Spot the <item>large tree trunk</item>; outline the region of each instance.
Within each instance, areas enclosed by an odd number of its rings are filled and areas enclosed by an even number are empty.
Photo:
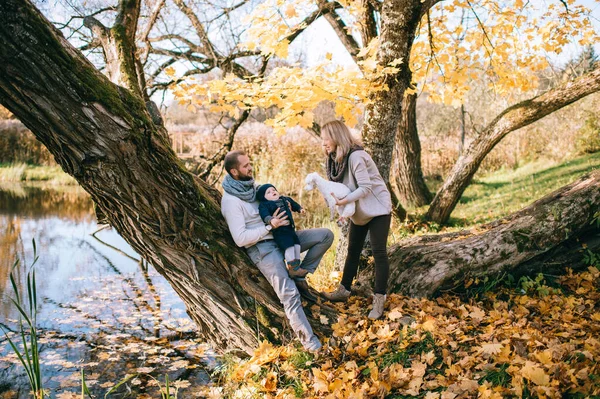
[[[113,84],[90,64],[27,0],[2,0],[0,8],[0,103],[16,115],[50,151],[64,170],[76,178],[107,217],[108,221],[139,254],[151,263],[170,283],[185,303],[189,314],[198,325],[204,338],[218,350],[240,349],[250,353],[260,339],[280,340],[286,318],[271,287],[242,251],[236,247],[220,214],[219,194],[184,170],[171,147],[162,126],[154,123],[140,98]]]
[[[534,122],[588,95],[600,91],[600,67],[572,82],[566,83],[539,96],[512,106],[505,110],[492,121],[471,144],[464,154],[460,156],[457,162],[432,201],[426,217],[431,220],[442,224],[446,222],[461,196],[477,171],[482,161],[501,139],[511,132]]]
[[[417,207],[428,204],[432,199],[432,195],[425,182],[422,171],[421,162],[421,149],[416,120],[416,108],[417,94],[409,94],[404,97],[403,102],[401,119],[399,123],[394,152],[394,162],[392,168],[392,174],[396,188],[397,196],[399,202],[405,205]]]
[[[410,85],[412,75],[409,66],[410,53],[415,36],[416,29],[420,20],[424,4],[419,0],[391,0],[382,3],[381,19],[382,23],[377,60],[380,65],[386,65],[397,59],[402,59],[403,63],[399,65],[400,71],[394,75],[387,75],[382,83],[386,84],[388,89],[376,92],[370,96],[370,101],[366,108],[365,115],[365,121],[362,133],[363,141],[367,150],[373,158],[384,181],[388,183],[396,133],[401,116],[402,101],[406,88]]]
[[[550,194],[518,212],[488,224],[469,230],[454,233],[417,237],[402,242],[390,250],[390,291],[403,293],[414,296],[431,296],[438,293],[461,288],[471,279],[510,273],[514,276],[529,275],[541,272],[554,275],[564,273],[566,266],[575,270],[588,266],[583,260],[584,247],[594,252],[600,249],[600,232],[595,218],[600,207],[600,170],[594,172]],[[372,270],[367,270],[359,279],[363,286],[369,286],[372,279]]]

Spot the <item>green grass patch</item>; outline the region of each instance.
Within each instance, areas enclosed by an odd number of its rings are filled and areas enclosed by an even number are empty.
[[[388,352],[383,355],[379,363],[382,369],[396,363],[401,364],[405,367],[410,367],[413,360],[418,356],[433,351],[438,355],[442,354],[440,348],[435,344],[435,340],[433,336],[430,332],[426,332],[420,341],[413,342],[407,347],[401,350],[399,345],[393,345]],[[415,330],[409,330],[407,338],[408,339],[415,334]]]
[[[487,222],[507,215],[527,206],[536,200],[576,180],[583,175],[600,168],[600,152],[582,156],[557,163],[552,163],[546,160],[539,160],[525,164],[515,169],[502,169],[481,177],[477,176],[465,191],[451,217],[450,225],[460,227]],[[431,188],[436,189],[440,186],[442,182],[432,182]],[[426,212],[427,206],[416,210],[418,214]]]
[[[58,166],[38,166],[23,164],[0,164],[0,182],[33,182],[37,181],[50,183],[56,185],[76,185],[77,183],[75,179],[66,173]]]
[[[509,363],[505,363],[496,368],[490,369],[485,371],[484,375],[478,381],[481,386],[484,382],[488,382],[492,384],[492,386],[496,386],[509,387],[512,381],[511,375],[506,371],[509,366]]]
[[[299,350],[289,358],[289,362],[293,365],[295,369],[309,369],[313,367],[313,363],[314,356],[311,354],[303,350]]]

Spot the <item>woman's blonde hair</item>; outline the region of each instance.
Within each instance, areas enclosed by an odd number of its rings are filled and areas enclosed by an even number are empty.
[[[324,124],[321,128],[321,136],[332,140],[336,146],[336,153],[335,162],[341,162],[348,153],[353,145],[361,145],[360,141],[352,135],[349,129],[343,122],[335,120]]]

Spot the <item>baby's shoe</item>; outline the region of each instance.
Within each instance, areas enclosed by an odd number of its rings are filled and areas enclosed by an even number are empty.
[[[300,261],[301,260],[297,259],[286,263],[287,267],[290,277],[305,277],[308,272],[308,270],[300,268]]]

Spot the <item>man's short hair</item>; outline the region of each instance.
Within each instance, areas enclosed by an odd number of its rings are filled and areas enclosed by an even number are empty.
[[[239,165],[239,157],[241,156],[245,156],[246,154],[244,151],[240,150],[235,150],[227,153],[224,159],[224,167],[226,171],[230,176],[231,174],[231,169],[236,169]]]

